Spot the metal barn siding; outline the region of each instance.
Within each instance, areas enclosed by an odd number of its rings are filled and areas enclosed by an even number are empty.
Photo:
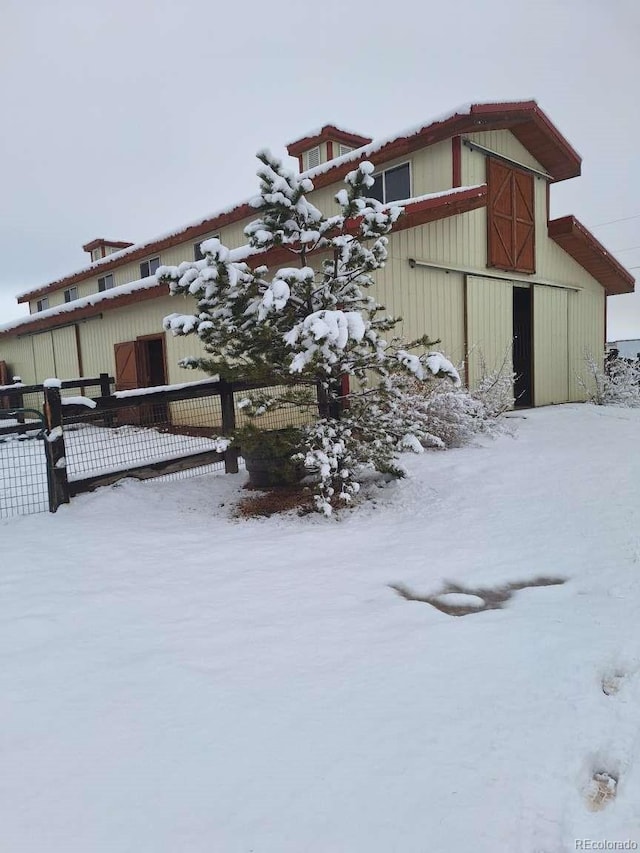
[[[411,269],[406,258],[399,258],[392,255],[384,268],[376,273],[375,298],[386,307],[387,313],[403,318],[397,329],[410,341],[426,334],[433,340],[441,341],[436,348],[441,350],[457,364],[464,359],[464,301],[463,278],[461,274],[422,268]],[[393,235],[393,241],[400,235]]]
[[[567,290],[541,286],[534,286],[533,293],[534,376],[534,405],[542,405],[569,402],[569,357],[568,304],[569,294]]]
[[[499,130],[495,131],[485,131],[468,134],[467,138],[473,142],[525,166],[541,171],[545,171],[541,165],[509,130]],[[485,163],[486,155],[463,144],[462,151],[461,173],[463,186],[469,186],[486,182],[486,168]],[[544,179],[539,179],[543,186],[545,185]]]
[[[472,276],[466,276],[466,319],[468,352],[467,375],[468,384],[472,388],[477,386],[485,371],[489,373],[499,369],[505,364],[510,368],[513,337],[513,286],[510,281]]]
[[[588,290],[568,293],[569,356],[569,392],[571,401],[579,401],[587,399],[587,391],[593,387],[593,377],[589,375],[586,361],[587,357],[593,358],[602,369],[604,356],[604,344],[603,340],[605,319],[604,310],[604,296],[600,287],[600,292]]]
[[[61,379],[68,379],[77,378],[81,375],[78,360],[75,327],[66,327],[51,331],[52,342],[52,346],[56,371],[55,375]]]
[[[0,341],[0,359],[7,363],[9,371],[9,380],[14,376],[19,376],[25,385],[35,384],[36,378],[33,348],[30,336],[16,337],[1,336]]]
[[[79,326],[85,375],[95,375],[107,371],[113,375],[115,369],[114,344],[134,340],[143,335],[163,334],[163,319],[167,314],[183,312],[188,313],[195,309],[195,301],[181,298],[167,296],[146,301],[139,304],[105,312],[101,319],[97,318]],[[202,349],[197,337],[175,337],[166,332],[167,371],[169,383],[189,381],[206,377],[198,371],[186,371],[178,366],[178,359],[191,355],[201,355]]]
[[[51,332],[44,332],[44,333],[33,335],[31,339],[33,349],[34,357],[35,372],[40,382],[47,378],[54,377],[56,373],[55,357]]]

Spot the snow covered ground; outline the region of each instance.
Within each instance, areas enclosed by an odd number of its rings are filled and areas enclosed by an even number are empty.
[[[76,480],[129,469],[138,465],[181,458],[207,451],[222,451],[229,445],[226,440],[164,432],[151,428],[129,425],[111,428],[81,423],[65,427],[65,447],[69,480]],[[48,496],[45,452],[43,442],[35,439],[21,441],[16,433],[0,438],[0,517],[48,511]],[[223,463],[214,463],[163,476],[173,479],[181,479],[202,473],[211,473],[223,469]]]
[[[463,450],[404,457],[412,477],[376,492],[375,501],[331,521],[318,517],[242,520],[232,517],[243,475],[158,483],[127,482],[76,499],[57,513],[0,521],[2,601],[0,850],[16,853],[495,853],[556,853],[578,849],[633,849],[640,844],[640,411],[575,405],[526,412],[518,421],[517,436]],[[566,583],[512,590],[500,607],[476,612],[481,597],[544,576]],[[417,599],[447,591],[455,583],[448,604],[473,611],[458,617],[397,593],[391,583]],[[626,848],[583,846],[585,842],[629,842]]]

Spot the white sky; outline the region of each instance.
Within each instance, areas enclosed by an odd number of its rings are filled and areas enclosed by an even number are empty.
[[[87,259],[80,245],[98,236],[138,243],[252,194],[256,189],[254,152],[265,145],[283,155],[285,142],[326,121],[341,124],[375,137],[392,133],[466,101],[535,98],[583,157],[583,176],[552,187],[552,217],[573,213],[628,266],[640,265],[640,179],[636,149],[640,136],[636,93],[640,71],[640,4],[635,0],[497,0],[442,2],[406,0],[360,4],[331,0],[310,4],[241,2],[221,4],[212,0],[77,0],[0,0],[0,99],[4,129],[0,135],[0,323],[25,312],[13,296],[81,267]],[[640,337],[640,294],[609,298],[609,338]],[[631,216],[630,220],[600,227],[600,223]]]

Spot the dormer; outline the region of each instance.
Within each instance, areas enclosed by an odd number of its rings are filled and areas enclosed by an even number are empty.
[[[287,149],[289,155],[298,158],[300,172],[307,171],[346,154],[352,150],[369,144],[373,139],[328,124],[309,132],[302,137],[288,144]]]
[[[111,254],[134,245],[129,242],[107,240],[103,238],[97,238],[82,246],[83,250],[90,254],[91,262],[97,261]]]

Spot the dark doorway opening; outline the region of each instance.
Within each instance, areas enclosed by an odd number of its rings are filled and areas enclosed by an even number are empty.
[[[136,344],[138,348],[141,368],[141,387],[163,386],[167,384],[167,379],[164,336],[142,336],[137,339]],[[167,404],[163,402],[156,402],[149,406],[142,407],[142,414],[146,423],[151,424],[163,425],[168,424],[169,416],[169,410]]]
[[[513,368],[515,375],[514,387],[515,407],[529,407],[533,405],[533,334],[532,289],[528,287],[513,286]]]

